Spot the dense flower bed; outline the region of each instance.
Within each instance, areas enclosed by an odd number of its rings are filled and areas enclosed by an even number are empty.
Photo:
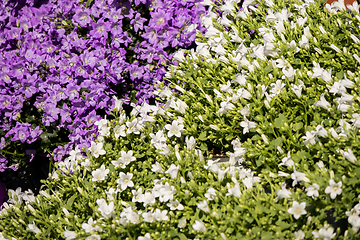
[[[210,10],[201,21],[207,32],[198,35],[196,52],[180,50],[173,55],[177,62],[165,75],[170,85],[158,83],[154,92],[157,96],[155,104],[142,103],[134,106],[128,115],[123,109],[123,100],[116,100],[114,110],[96,123],[99,136],[85,150],[86,156],[77,145],[63,162],[57,162],[53,173],[38,196],[19,190],[9,192],[12,197],[1,212],[0,230],[6,238],[25,239],[41,238],[88,239],[280,239],[357,239],[360,226],[359,176],[360,168],[358,159],[360,148],[358,131],[360,111],[359,73],[360,61],[359,52],[360,22],[359,6],[355,2],[347,13],[345,6],[338,3],[324,6],[321,2],[307,1],[245,1],[240,9],[235,1],[226,1],[218,6],[208,1],[201,3],[210,6]],[[210,153],[217,153],[230,157],[225,164]]]
[[[37,152],[50,154],[55,161],[63,160],[75,145],[87,148],[97,132],[95,122],[114,108],[114,97],[123,98],[129,97],[126,101],[138,99],[137,103],[148,102],[153,98],[153,83],[162,80],[165,73],[165,65],[171,63],[172,55],[179,47],[184,48],[190,47],[194,42],[197,30],[204,31],[200,24],[202,15],[207,11],[197,0],[185,1],[177,1],[169,0],[153,2],[147,0],[135,1],[33,1],[2,1],[0,8],[0,117],[0,173],[9,168],[15,170],[25,163],[24,159],[32,159]]]

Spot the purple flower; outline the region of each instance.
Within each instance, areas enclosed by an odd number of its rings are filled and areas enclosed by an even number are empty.
[[[79,24],[80,26],[85,28],[89,24],[92,22],[93,22],[91,18],[89,9],[82,10],[80,7],[78,10],[77,8],[76,14],[73,16],[73,20],[74,22]]]
[[[2,137],[0,141],[0,149],[4,149],[6,146],[6,142],[4,137]]]
[[[137,33],[139,29],[143,30],[143,24],[146,20],[144,17],[143,19],[139,13],[138,12],[132,20],[131,20],[130,24],[134,26],[134,29]]]
[[[13,108],[13,106],[11,102],[11,97],[6,95],[0,95],[0,109],[5,109],[12,110]]]
[[[0,158],[0,172],[4,172],[7,168],[7,164],[8,162],[5,158],[1,157]]]
[[[26,151],[25,149],[25,154],[30,156],[28,157],[30,158],[29,161],[30,163],[32,161],[36,153],[36,150],[28,149]]]
[[[154,25],[156,29],[160,29],[166,26],[170,18],[169,14],[167,14],[164,10],[160,9],[158,9],[158,11],[150,13],[152,18],[150,20],[149,25]]]
[[[112,23],[106,22],[105,23],[103,19],[99,19],[97,23],[92,22],[92,30],[88,33],[94,38],[106,38],[108,37],[108,33],[110,29]]]

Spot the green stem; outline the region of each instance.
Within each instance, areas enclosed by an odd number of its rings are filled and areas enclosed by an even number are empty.
[[[1,149],[0,151],[5,153],[8,154],[13,155],[22,156],[22,157],[26,155],[19,153],[14,153]]]

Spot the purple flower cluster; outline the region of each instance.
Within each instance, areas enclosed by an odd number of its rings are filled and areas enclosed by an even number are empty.
[[[100,114],[110,113],[114,106],[113,94],[121,98],[130,97],[130,93],[134,92],[139,104],[152,98],[153,84],[162,79],[165,74],[165,65],[171,62],[172,55],[179,47],[187,48],[195,41],[196,30],[205,31],[201,24],[201,17],[206,11],[200,0],[159,0],[155,1],[143,0],[124,1],[118,0],[73,1],[69,0],[60,1],[54,0],[45,1],[28,0],[24,1],[1,1],[0,6],[0,132],[1,142],[0,157],[6,157],[6,161],[1,162],[1,169],[5,169],[5,165],[15,163],[6,152],[19,152],[19,145],[11,142],[22,142],[24,153],[26,149],[34,148],[36,141],[41,140],[40,150],[47,146],[54,151],[54,161],[61,160],[76,145],[87,148],[97,131],[94,122],[100,119]]]

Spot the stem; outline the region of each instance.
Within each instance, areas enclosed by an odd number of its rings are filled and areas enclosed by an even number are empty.
[[[1,149],[0,151],[6,153],[7,154],[19,156],[26,156],[24,154],[18,153],[14,153]]]

